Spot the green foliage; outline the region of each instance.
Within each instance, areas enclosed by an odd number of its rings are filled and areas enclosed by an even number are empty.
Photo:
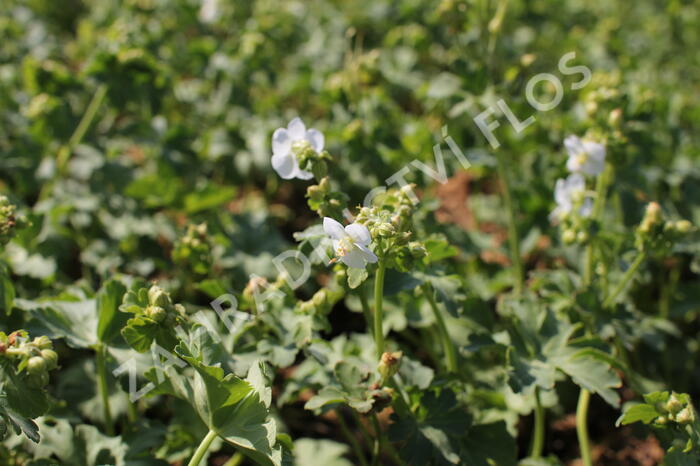
[[[698,465],[698,419],[690,398],[697,399],[700,248],[700,96],[700,18],[694,1],[427,0],[288,1],[160,0],[94,1],[4,0],[0,15],[0,345],[0,465],[143,465],[236,463],[275,465],[557,465],[585,459],[585,445],[557,426],[579,409],[578,439],[595,424],[591,450],[609,458],[612,439],[633,446],[648,424],[666,451],[664,465]],[[558,101],[558,88],[531,78],[554,75],[561,83],[561,101],[550,110],[538,110],[531,101]],[[323,217],[335,219],[348,236],[332,242]],[[497,149],[477,121],[480,114],[498,142]],[[613,461],[631,462],[623,448]]]

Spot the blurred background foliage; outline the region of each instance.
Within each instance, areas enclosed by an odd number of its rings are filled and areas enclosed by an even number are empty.
[[[610,125],[610,112],[621,109],[619,136],[606,142],[615,168],[614,205],[623,230],[639,223],[645,203],[656,199],[670,215],[700,223],[700,11],[695,1],[501,0],[207,1],[214,15],[195,0],[129,0],[118,2],[91,0],[4,0],[0,17],[0,188],[32,222],[6,249],[5,258],[12,270],[18,295],[29,299],[58,295],[71,286],[91,290],[118,272],[156,280],[173,290],[176,299],[204,307],[218,289],[242,292],[251,273],[274,278],[273,256],[294,244],[292,233],[319,222],[304,200],[306,183],[281,181],[270,167],[272,131],[298,115],[325,134],[326,146],[337,162],[333,175],[356,206],[366,193],[414,159],[434,165],[433,145],[443,143],[443,126],[474,164],[468,172],[447,155],[449,183],[441,186],[415,169],[408,177],[422,196],[421,223],[426,232],[442,231],[459,251],[448,266],[461,277],[470,297],[471,324],[490,329],[492,299],[510,286],[504,211],[492,151],[471,119],[502,97],[521,120],[533,113],[538,121],[519,135],[503,121],[496,133],[511,175],[525,264],[535,281],[539,270],[578,265],[574,253],[560,242],[548,219],[555,180],[565,174],[563,137]],[[651,319],[643,324],[664,331],[643,333],[638,357],[646,366],[646,376],[674,380],[674,389],[698,396],[698,318],[700,294],[700,245],[691,243],[673,260],[651,264],[641,280],[648,285],[638,292],[636,309]],[[189,224],[208,223],[212,270],[174,266],[170,255]],[[541,71],[561,76],[565,98],[554,111],[535,113],[524,98],[527,80]],[[556,62],[569,51],[594,73],[591,83],[578,92],[569,90],[575,78],[558,75]],[[351,314],[339,310],[332,331],[336,334],[354,326]],[[387,303],[397,329],[407,325],[398,300]],[[672,325],[657,321],[660,293],[670,293],[664,310]],[[76,137],[76,129],[91,106],[95,120]],[[307,299],[319,285],[311,282],[298,292]],[[620,248],[609,253],[615,263],[626,239],[620,233]],[[645,357],[661,351],[669,357]],[[22,320],[14,313],[9,323]]]

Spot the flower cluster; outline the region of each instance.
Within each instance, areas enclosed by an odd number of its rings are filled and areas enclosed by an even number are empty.
[[[15,233],[15,229],[17,225],[16,217],[15,216],[16,206],[10,203],[9,199],[5,195],[0,195],[0,245],[6,244],[11,240]]]
[[[207,227],[206,222],[198,225],[190,224],[187,229],[185,235],[176,242],[171,254],[173,261],[177,264],[189,267],[196,274],[206,274],[210,267],[212,261],[211,256],[211,248],[207,238]]]
[[[606,150],[604,145],[594,141],[582,139],[572,135],[565,139],[564,144],[568,153],[567,168],[571,174],[565,179],[557,180],[554,194],[556,206],[550,215],[551,222],[562,224],[562,238],[565,243],[582,242],[588,241],[589,219],[593,210],[593,200],[588,193],[586,185],[586,176],[596,177],[602,174],[605,167]]]
[[[692,224],[687,220],[681,220],[675,221],[669,220],[665,220],[663,212],[659,204],[655,202],[652,202],[647,205],[644,216],[635,232],[635,245],[639,251],[650,252],[660,254],[664,254],[668,252],[676,241],[689,233],[694,229]]]
[[[426,249],[423,243],[413,238],[411,217],[415,208],[409,194],[414,186],[407,186],[400,189],[392,189],[375,198],[372,207],[361,207],[355,221],[366,225],[371,235],[377,242],[375,249],[383,252],[385,260],[389,266],[405,272],[413,268],[426,256]]]
[[[182,320],[185,315],[185,308],[180,304],[174,304],[168,292],[154,284],[148,290],[142,288],[136,292],[130,291],[124,296],[124,302],[120,308],[121,311],[132,313],[138,316],[146,318],[153,322],[169,327],[173,327]]]
[[[35,337],[33,340],[29,340],[29,336],[27,332],[23,330],[18,330],[7,335],[4,333],[0,332],[0,356],[12,361],[17,373],[21,373],[26,370],[27,383],[31,386],[37,388],[41,388],[47,385],[49,380],[49,371],[58,368],[58,355],[53,349],[52,341],[46,336]]]
[[[323,177],[318,185],[312,185],[308,187],[307,192],[308,204],[310,208],[318,213],[322,217],[341,217],[343,211],[346,207],[348,198],[344,193],[337,191],[331,189],[330,181],[328,177]]]

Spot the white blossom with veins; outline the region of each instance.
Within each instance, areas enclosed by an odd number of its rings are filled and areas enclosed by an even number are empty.
[[[292,150],[293,143],[307,141],[316,152],[322,151],[324,147],[324,135],[319,131],[312,128],[307,130],[302,120],[297,117],[290,121],[286,128],[280,128],[276,129],[272,136],[272,144],[273,154],[271,162],[274,169],[282,179],[291,179],[295,178],[306,180],[313,178],[313,174],[299,168],[298,161]]]
[[[566,179],[558,179],[555,186],[555,199],[557,206],[550,216],[550,220],[557,221],[561,219],[572,212],[576,206],[580,206],[578,213],[583,217],[588,217],[592,211],[592,199],[589,197],[585,197],[585,178],[581,175],[577,173],[571,175]]]
[[[569,157],[567,163],[567,169],[573,173],[582,173],[593,176],[597,176],[603,171],[605,164],[606,150],[605,146],[599,143],[587,140],[583,140],[573,135],[568,137],[564,140],[564,144],[568,152]]]
[[[371,236],[366,226],[355,223],[352,223],[344,227],[337,221],[326,216],[323,221],[323,226],[325,233],[329,235],[333,241],[333,248],[336,254],[343,263],[352,268],[362,268],[366,267],[367,263],[376,263],[378,259],[376,255],[368,248],[371,242]]]

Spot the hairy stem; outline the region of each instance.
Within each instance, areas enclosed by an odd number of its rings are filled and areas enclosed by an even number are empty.
[[[370,331],[371,333],[373,324],[372,318],[372,314],[365,290],[364,284],[358,288],[358,293],[363,313],[367,327],[369,333]]]
[[[455,348],[449,335],[443,315],[438,307],[433,295],[433,291],[429,284],[425,284],[423,287],[423,292],[430,305],[436,320],[437,327],[439,331],[442,342],[446,360],[446,365],[448,372],[455,373],[457,372],[457,360]]]
[[[96,90],[78,125],[66,144],[59,148],[56,158],[56,166],[55,179],[62,175],[64,172],[73,150],[83,139],[87,131],[93,122],[101,105],[107,93],[107,85],[101,84]],[[41,200],[45,199],[51,191],[51,187],[53,183],[50,182],[45,184],[40,193],[39,198]]]
[[[383,312],[382,308],[383,304],[383,295],[384,281],[386,266],[383,258],[380,258],[375,278],[374,295],[374,301],[375,305],[374,314],[374,333],[377,356],[380,359],[384,351],[383,317]]]
[[[214,430],[210,430],[201,442],[188,464],[188,466],[199,466],[203,458],[211,444],[218,434]]]
[[[100,395],[102,403],[105,426],[106,433],[110,436],[114,436],[114,426],[113,426],[107,381],[106,360],[106,349],[104,345],[100,344],[96,349],[97,382],[98,386],[98,391]]]
[[[520,294],[523,288],[524,280],[524,274],[520,254],[520,249],[514,208],[511,191],[510,183],[505,164],[501,156],[497,154],[496,158],[497,162],[498,173],[502,186],[504,201],[508,217],[508,235],[514,279],[514,290],[516,294]]]
[[[372,422],[375,432],[374,446],[373,453],[372,466],[375,466],[379,464],[381,449],[381,441],[382,435],[381,427],[377,418],[376,414],[372,414],[371,417]]]
[[[534,458],[539,458],[541,457],[544,445],[545,427],[545,412],[540,400],[540,388],[536,386],[534,395],[535,399],[534,424],[534,429],[530,452],[530,456]]]
[[[359,462],[361,466],[367,466],[368,464],[365,458],[363,450],[360,444],[355,436],[349,429],[344,419],[341,411],[337,409],[337,415],[338,421],[341,431],[346,438],[352,447]]]
[[[623,277],[616,287],[605,300],[603,304],[604,308],[610,307],[614,304],[617,298],[631,280],[646,257],[646,252],[641,251],[625,273]]]
[[[587,428],[587,418],[590,399],[590,392],[587,390],[582,388],[580,394],[577,407],[576,418],[576,427],[581,457],[584,466],[592,466],[591,452],[589,438]]]
[[[237,466],[242,463],[244,459],[244,455],[240,452],[236,452],[233,456],[231,456],[223,466]]]

